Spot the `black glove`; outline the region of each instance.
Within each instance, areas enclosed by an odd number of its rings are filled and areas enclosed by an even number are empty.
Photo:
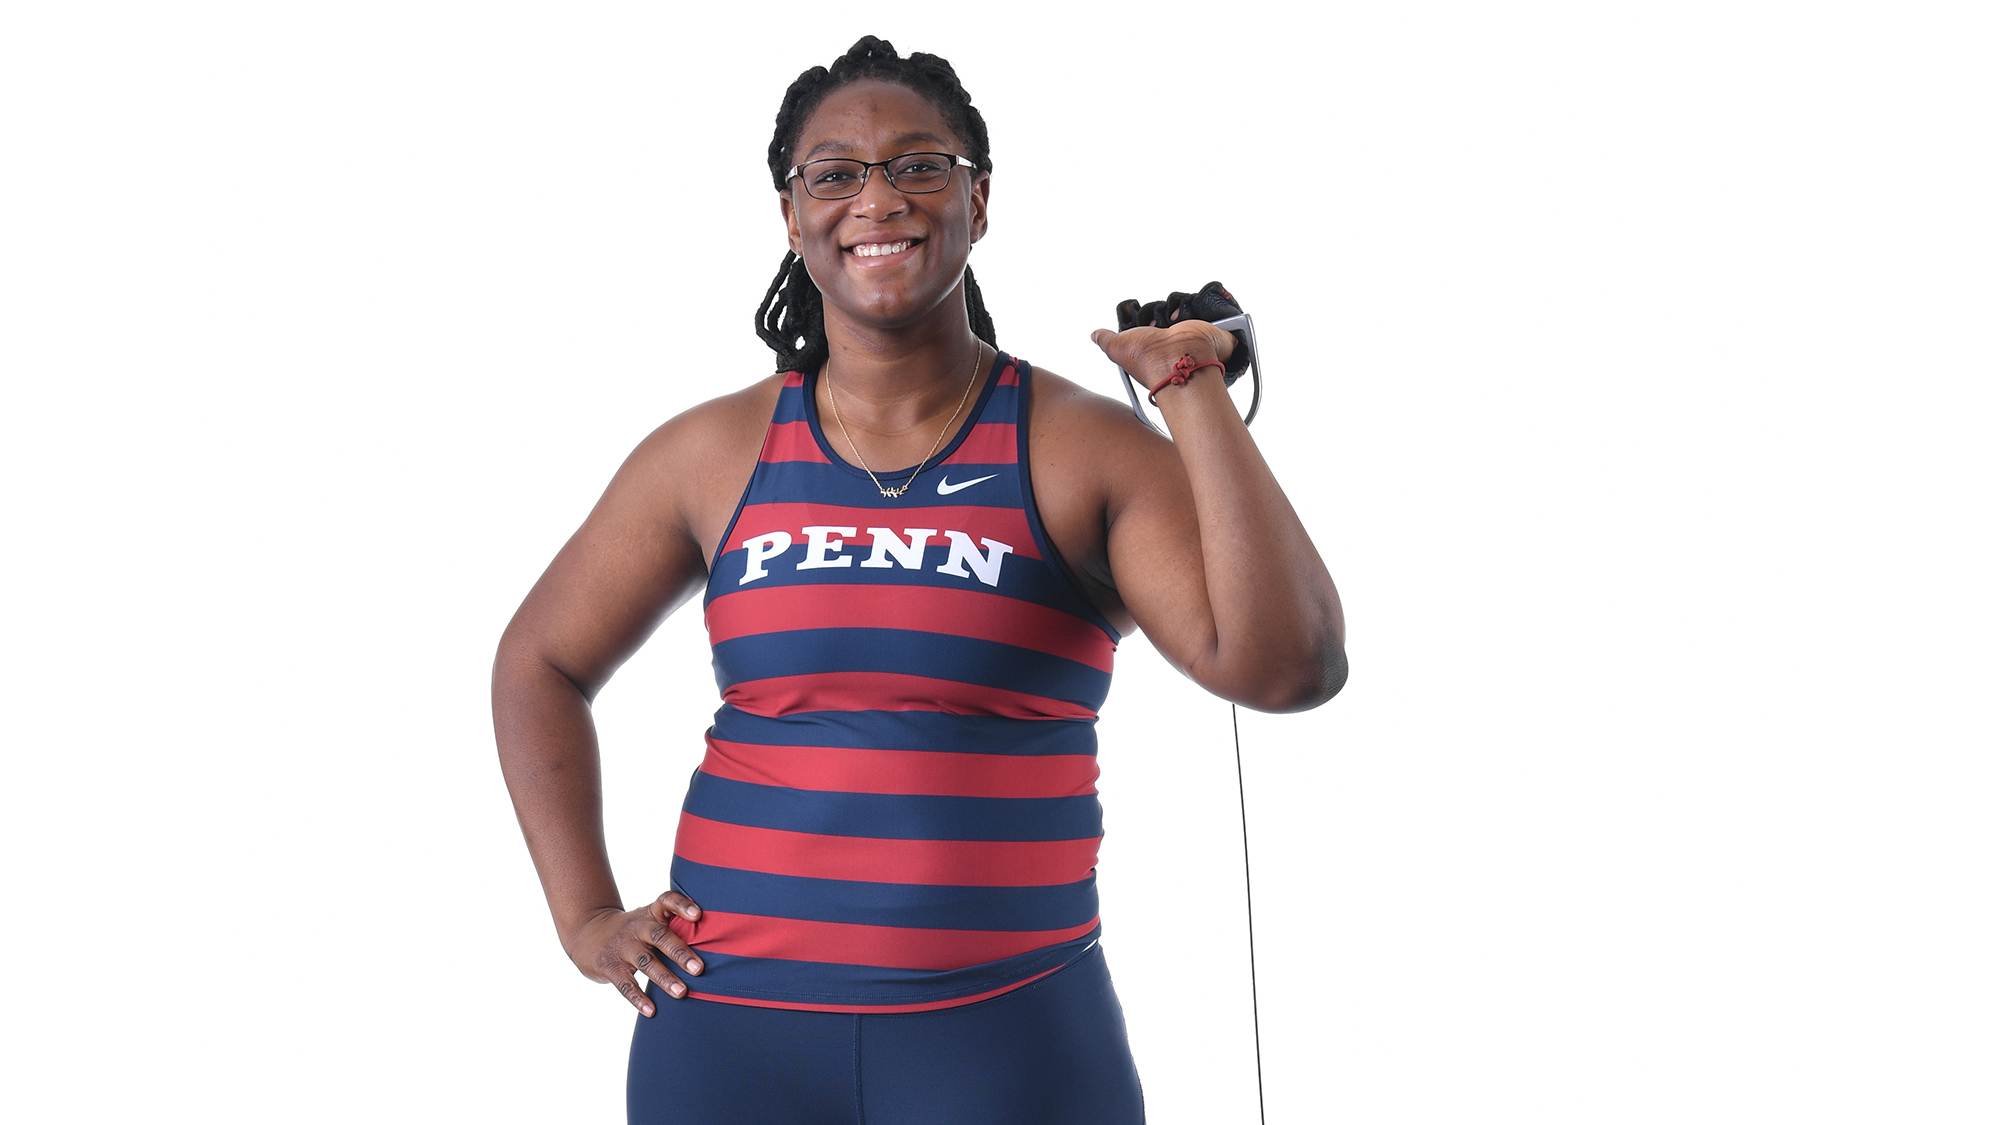
[[[1163,301],[1155,301],[1142,305],[1134,299],[1121,302],[1116,307],[1117,326],[1120,331],[1143,326],[1164,328],[1175,322],[1191,319],[1212,322],[1243,314],[1242,308],[1219,281],[1212,281],[1195,293],[1173,292]],[[1237,344],[1225,363],[1225,385],[1231,385],[1248,367],[1250,360],[1250,346],[1244,331],[1230,332]]]

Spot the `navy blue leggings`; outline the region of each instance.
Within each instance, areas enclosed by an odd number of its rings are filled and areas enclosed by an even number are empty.
[[[658,1015],[637,1020],[628,1073],[628,1120],[633,1125],[680,1123],[794,1125],[1144,1125],[1142,1097],[1122,1014],[1100,946],[1037,982],[976,1004],[921,1013],[861,1015],[769,1009],[698,1000],[675,1000],[649,987]]]

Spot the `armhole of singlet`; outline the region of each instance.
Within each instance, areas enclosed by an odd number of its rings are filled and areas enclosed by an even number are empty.
[[[704,584],[703,606],[704,610],[714,596],[712,584],[715,573],[754,486],[766,463],[763,455],[770,440],[771,429],[784,405],[784,394],[789,388],[781,383],[770,420],[760,441],[756,463],[719,540],[708,565],[708,579]],[[799,373],[803,384],[803,373],[785,372],[786,376]]]
[[[1030,529],[1038,549],[1081,609],[1080,616],[1101,628],[1109,637],[1115,647],[1124,638],[1093,604],[1046,532],[1034,494],[1029,455],[1029,435],[1032,407],[1031,386],[1033,374],[1032,365],[1015,357],[1014,362],[1018,370],[1019,389],[1017,393],[1017,460],[1023,504]]]

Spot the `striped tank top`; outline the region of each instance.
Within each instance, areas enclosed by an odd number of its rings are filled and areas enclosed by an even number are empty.
[[[969,1004],[1020,986],[1066,965],[1096,941],[1099,927],[1094,868],[1102,832],[1093,723],[1108,690],[1117,634],[1061,569],[1035,509],[1026,460],[1026,364],[1002,354],[961,431],[901,499],[884,498],[865,472],[834,455],[813,408],[814,375],[787,374],[753,476],[711,565],[704,606],[722,702],[684,804],[673,855],[672,884],[704,908],[698,923],[675,919],[672,927],[703,954],[704,974],[686,978],[694,998],[758,1006],[840,1012],[910,1012]]]

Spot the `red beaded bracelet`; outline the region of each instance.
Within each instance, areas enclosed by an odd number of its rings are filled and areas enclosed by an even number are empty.
[[[1148,402],[1157,406],[1156,394],[1170,385],[1177,386],[1184,385],[1194,374],[1203,368],[1211,366],[1221,368],[1225,366],[1220,360],[1213,360],[1196,363],[1191,355],[1185,354],[1173,364],[1172,374],[1149,390]]]

